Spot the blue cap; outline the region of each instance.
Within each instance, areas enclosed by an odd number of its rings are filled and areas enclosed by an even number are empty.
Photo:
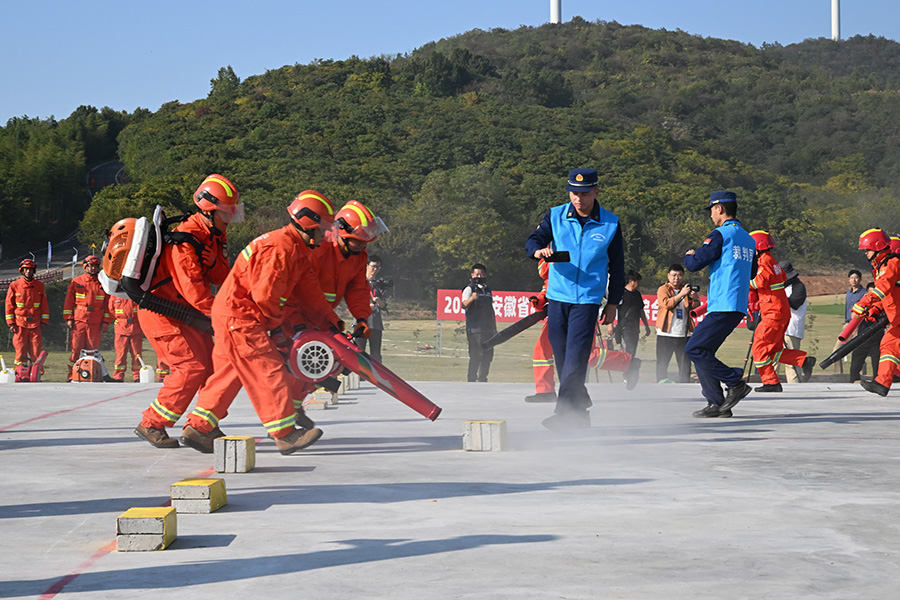
[[[570,171],[566,190],[572,192],[585,192],[597,186],[598,182],[598,175],[596,170],[584,168],[585,169],[575,169]]]
[[[709,209],[716,204],[725,203],[737,203],[736,193],[724,190],[719,191],[711,192],[709,204],[704,209]]]

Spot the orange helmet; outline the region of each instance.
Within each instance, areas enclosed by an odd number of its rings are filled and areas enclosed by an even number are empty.
[[[97,256],[93,255],[88,255],[83,261],[83,267],[85,268],[89,265],[95,265],[99,267],[101,265],[100,260]]]
[[[25,258],[27,259],[22,260],[18,269],[21,274],[25,268],[31,268],[37,270],[35,261],[29,258]]]
[[[896,254],[900,254],[900,237],[894,236],[890,236],[890,245],[891,253]]]
[[[305,190],[296,196],[289,206],[288,211],[296,225],[305,230],[320,228],[324,230],[333,225],[335,210],[330,200],[322,194],[313,190]]]
[[[756,249],[759,251],[769,250],[775,246],[774,240],[770,234],[763,230],[757,230],[749,233],[756,243]]]
[[[239,193],[233,183],[223,176],[218,174],[212,174],[205,178],[196,191],[193,196],[195,204],[203,211],[219,211],[220,218],[226,223],[238,223],[244,220],[244,208],[243,203],[239,201]]]
[[[382,220],[374,215],[371,211],[360,202],[353,200],[343,206],[335,216],[335,231],[342,238],[351,238],[366,242],[374,241],[378,235],[389,232]]]
[[[859,238],[859,249],[880,252],[890,246],[890,239],[882,229],[874,228],[866,231],[861,234]]]

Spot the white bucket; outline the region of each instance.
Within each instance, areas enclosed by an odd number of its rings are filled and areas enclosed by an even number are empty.
[[[139,377],[140,383],[156,383],[156,374],[154,370],[146,365],[142,359],[138,357],[141,367],[139,371]]]
[[[0,383],[15,383],[15,373],[12,371],[7,369],[5,361],[0,354],[0,366],[3,369],[0,369]]]

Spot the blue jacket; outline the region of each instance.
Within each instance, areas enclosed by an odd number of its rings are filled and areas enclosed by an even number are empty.
[[[747,314],[749,285],[756,270],[755,250],[756,246],[754,239],[744,230],[736,219],[730,219],[713,231],[695,253],[684,257],[684,266],[693,273],[709,265],[710,281],[708,293],[708,312],[741,312]]]
[[[527,239],[526,250],[531,258],[536,251],[550,245],[554,251],[569,251],[570,262],[550,262],[547,299],[574,304],[601,304],[608,291],[607,303],[618,305],[621,301],[625,283],[624,248],[618,218],[595,203],[593,212],[582,226],[571,203],[549,209],[541,224]]]

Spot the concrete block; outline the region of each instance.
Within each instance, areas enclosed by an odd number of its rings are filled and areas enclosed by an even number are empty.
[[[255,438],[250,436],[224,436],[214,440],[214,463],[216,472],[235,473],[250,472],[255,466]]]
[[[463,449],[467,451],[503,451],[508,449],[506,434],[506,421],[487,420],[483,421],[464,421]]]
[[[216,478],[188,478],[171,485],[171,503],[178,513],[211,513],[227,504],[227,499],[224,480]]]
[[[338,395],[342,395],[346,393],[348,389],[347,384],[346,376],[342,374],[337,376],[340,386],[336,393]]]
[[[176,508],[171,507],[141,507],[131,508],[117,518],[117,551],[150,551],[161,550],[169,546],[177,537],[177,517]]]
[[[303,404],[305,410],[326,410],[332,403],[332,393],[322,388],[317,388],[311,396],[307,397]]]
[[[347,377],[347,381],[348,389],[353,390],[359,389],[360,385],[360,375],[354,372],[351,372]]]

